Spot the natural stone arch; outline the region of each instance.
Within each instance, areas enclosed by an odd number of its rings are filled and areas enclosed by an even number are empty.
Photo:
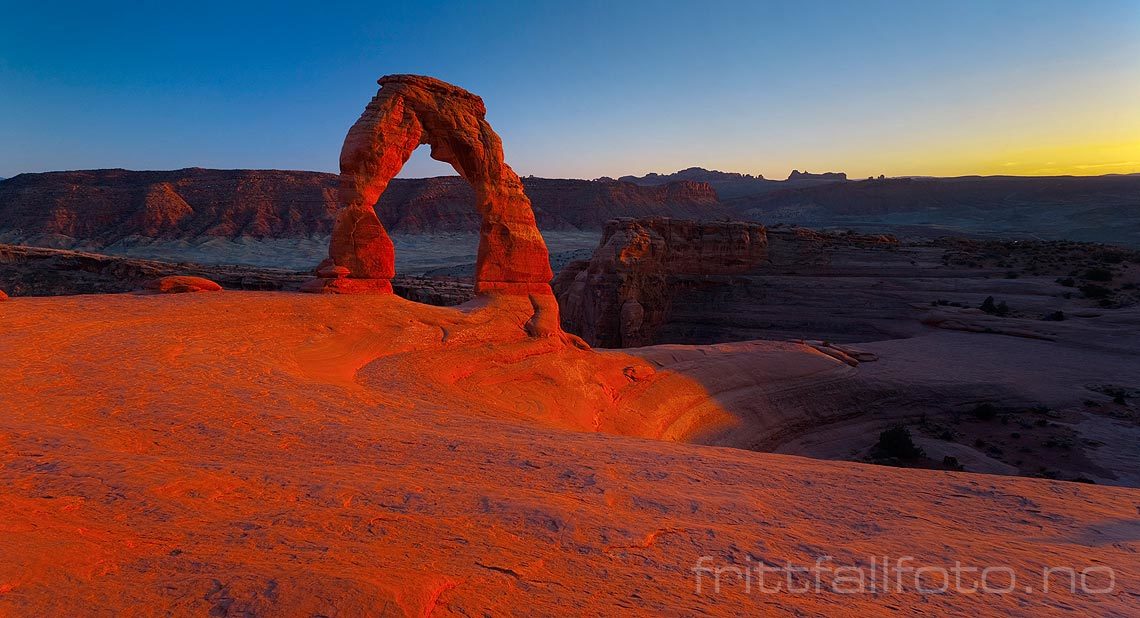
[[[431,77],[411,75],[391,75],[379,79],[380,90],[348,132],[340,156],[339,215],[334,227],[328,258],[317,270],[327,280],[307,289],[334,292],[391,291],[390,280],[395,274],[395,248],[373,208],[389,183],[420,144],[430,145],[432,158],[450,164],[476,191],[476,207],[482,219],[475,275],[476,292],[500,291],[510,293],[550,295],[551,271],[548,252],[519,177],[504,161],[501,139],[485,120],[486,109],[481,98],[463,89]]]

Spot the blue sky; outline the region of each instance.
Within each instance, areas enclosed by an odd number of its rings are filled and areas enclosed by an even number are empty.
[[[790,169],[840,169],[854,175],[1140,172],[1140,1],[1069,2],[993,0],[982,2],[818,2],[336,3],[321,7],[306,3],[4,3],[0,28],[0,177],[27,171],[109,167],[158,170],[185,166],[335,170],[341,139],[376,89],[375,79],[387,73],[423,73],[451,81],[484,97],[490,122],[503,137],[508,161],[519,173],[555,177],[591,177],[681,169],[692,165],[784,177]],[[405,176],[449,173],[420,150],[405,169]]]

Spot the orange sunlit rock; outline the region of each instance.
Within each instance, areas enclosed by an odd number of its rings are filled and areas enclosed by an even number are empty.
[[[527,296],[493,295],[459,308],[429,307],[395,297],[246,292],[160,296],[102,295],[23,299],[0,306],[0,513],[0,615],[437,616],[482,615],[875,615],[922,612],[931,615],[1050,615],[1060,606],[1082,615],[1130,615],[1135,607],[1135,489],[1029,479],[872,466],[685,444],[692,441],[741,445],[763,425],[800,411],[777,405],[787,393],[821,389],[834,398],[859,369],[803,344],[771,341],[597,352],[526,334],[525,323],[535,312]],[[1002,566],[1039,585],[1043,566],[1113,565],[1119,588],[1115,594],[1028,593],[990,594],[764,594],[725,574],[719,592],[699,568],[764,563],[810,566],[826,554],[834,565],[866,565],[871,556],[913,556],[913,565]],[[764,414],[738,415],[732,401],[774,401]]]
[[[477,291],[549,294],[549,282],[552,276],[546,245],[535,223],[534,214],[519,177],[504,161],[501,140],[485,120],[486,109],[481,99],[465,90],[430,77],[410,75],[392,75],[379,79],[381,88],[348,133],[341,152],[340,203],[343,208],[334,227],[329,253],[333,265],[347,269],[350,279],[391,279],[395,273],[394,245],[373,209],[386,187],[419,145],[430,145],[432,158],[451,164],[475,190],[477,211],[481,218],[480,239],[475,275]]]
[[[202,292],[218,291],[223,288],[215,282],[202,277],[175,275],[160,278],[149,282],[145,285],[146,289],[156,293],[170,294],[177,293]]]

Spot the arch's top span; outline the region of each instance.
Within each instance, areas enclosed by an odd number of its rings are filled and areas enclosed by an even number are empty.
[[[431,77],[412,75],[391,75],[379,79],[380,89],[348,133],[340,155],[340,177],[339,198],[342,208],[334,228],[328,259],[319,270],[323,277],[343,276],[345,289],[391,289],[387,283],[394,275],[394,247],[373,208],[388,184],[420,144],[429,144],[431,158],[448,163],[475,188],[476,206],[482,220],[475,276],[476,292],[496,291],[529,294],[550,294],[549,282],[552,277],[547,248],[536,226],[534,214],[519,177],[505,162],[500,138],[485,120],[486,109],[481,98],[463,89]],[[371,286],[359,281],[354,284],[351,280],[372,280]]]

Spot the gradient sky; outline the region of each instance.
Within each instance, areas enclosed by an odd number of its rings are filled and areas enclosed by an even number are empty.
[[[0,174],[82,168],[164,169],[189,167],[335,170],[342,138],[376,90],[375,78],[388,73],[426,73],[465,87],[485,98],[490,123],[504,138],[508,162],[522,175],[591,178],[699,166],[783,178],[792,170],[844,170],[851,175],[1078,174],[1140,172],[1140,0],[1055,2],[1046,0],[716,3],[610,2],[374,2],[320,6],[309,3],[102,3],[4,2],[0,14]],[[406,177],[452,173],[420,149],[403,172]]]

